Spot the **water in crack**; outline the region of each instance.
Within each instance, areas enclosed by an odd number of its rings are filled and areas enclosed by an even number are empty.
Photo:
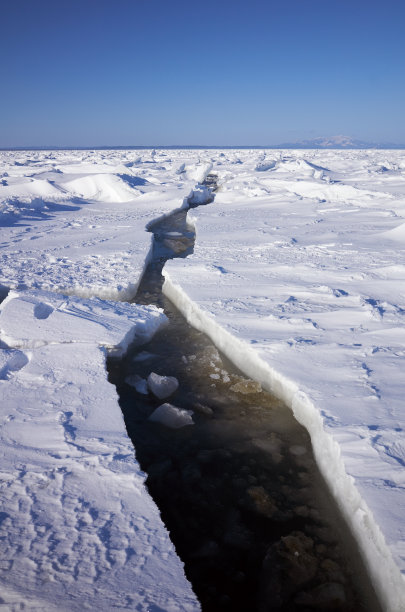
[[[9,289],[9,288],[5,286],[0,284],[0,304],[3,302],[8,295],[10,290]]]
[[[148,474],[147,485],[159,508],[204,611],[213,612],[219,610],[241,611],[380,610],[353,540],[339,515],[316,466],[307,432],[295,420],[287,407],[252,380],[247,379],[220,354],[205,335],[188,326],[183,317],[161,292],[162,282],[161,270],[167,257],[185,256],[193,250],[194,230],[187,224],[186,211],[180,211],[149,228],[155,233],[154,256],[145,274],[135,299],[136,303],[153,303],[164,307],[170,322],[148,344],[131,350],[122,363],[110,363],[110,380],[117,385],[127,428],[142,469]],[[175,430],[149,420],[150,415],[163,401],[168,401],[178,407],[192,411],[194,424]],[[151,393],[146,394],[144,381],[151,372],[178,378],[179,387],[168,400],[160,400]]]

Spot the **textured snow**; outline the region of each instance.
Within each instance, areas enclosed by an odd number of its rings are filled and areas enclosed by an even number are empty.
[[[212,170],[219,175],[220,189],[213,204],[190,212],[196,227],[197,240],[193,254],[185,260],[173,260],[166,264],[164,293],[171,297],[193,325],[208,332],[212,339],[242,370],[284,398],[310,432],[318,463],[355,533],[386,610],[405,610],[405,586],[400,571],[405,575],[405,447],[404,443],[405,351],[405,240],[405,153],[401,151],[299,151],[265,152],[225,151]]]
[[[0,482],[1,518],[0,579],[3,608],[36,610],[133,609],[195,610],[199,609],[158,511],[145,488],[145,478],[135,459],[133,447],[127,436],[115,389],[106,381],[106,348],[123,347],[132,339],[147,340],[165,320],[165,315],[156,308],[89,299],[83,300],[36,290],[10,293],[0,308],[0,329],[10,348],[0,350],[0,409],[1,429]]]
[[[135,308],[123,303],[102,300],[98,298],[88,299],[78,298],[45,291],[17,291],[11,290],[1,306],[0,325],[3,340],[8,346],[28,349],[51,343],[63,344],[72,342],[89,343],[108,348],[115,357],[125,353],[129,345],[135,341],[141,343],[146,341],[166,319],[158,309],[140,305]],[[132,320],[133,326],[128,325]]]
[[[186,205],[193,192],[204,202],[206,193],[198,186],[210,170],[218,175],[219,190],[213,203],[190,211],[187,218],[196,225],[197,240],[193,255],[167,263],[165,290],[194,325],[210,334],[216,344],[252,378],[284,399],[311,434],[317,462],[354,531],[385,610],[405,610],[405,541],[404,348],[405,278],[405,153],[401,151],[142,151],[21,151],[0,153],[0,297],[14,289],[1,308],[0,382],[2,430],[0,473],[2,549],[0,567],[1,595],[8,609],[67,610],[85,609],[194,610],[199,608],[155,507],[144,488],[144,480],[127,437],[114,388],[106,382],[105,351],[120,355],[134,337],[144,341],[163,321],[158,311],[115,302],[133,297],[151,253],[151,237],[145,229],[154,220]]]
[[[46,289],[86,297],[95,295],[105,299],[129,299],[134,296],[150,252],[152,235],[145,230],[148,223],[183,206],[197,183],[203,180],[210,168],[210,161],[199,159],[199,155],[183,151],[176,152],[174,158],[165,152],[154,153],[150,151],[112,151],[98,152],[84,151],[32,152],[1,152],[0,157],[0,219],[1,233],[0,270],[0,284],[15,288],[28,287]],[[177,173],[182,161],[184,171]]]
[[[162,154],[159,163],[150,151],[143,154],[103,152],[4,152],[0,154],[0,214],[1,240],[0,261],[0,298],[7,296],[0,307],[0,539],[0,575],[1,607],[8,610],[135,610],[196,611],[200,608],[157,510],[145,487],[145,477],[136,460],[133,446],[127,435],[115,388],[107,382],[106,355],[121,357],[131,342],[145,343],[167,319],[157,308],[112,301],[133,296],[150,253],[151,235],[145,230],[149,222],[184,205],[196,181],[187,172],[203,180],[208,163],[187,162],[188,171],[178,176],[179,157],[187,161],[187,154],[180,155],[173,163]]]

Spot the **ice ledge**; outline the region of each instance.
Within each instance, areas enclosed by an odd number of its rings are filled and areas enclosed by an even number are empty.
[[[48,291],[19,291],[11,290],[0,307],[0,327],[2,340],[11,348],[34,348],[48,344],[89,343],[112,350],[118,355],[126,352],[128,345],[137,338],[140,342],[149,339],[167,320],[162,310],[152,306],[142,306],[119,302],[102,300],[98,298],[83,299],[78,297],[59,294]]]
[[[357,489],[354,478],[346,472],[339,445],[324,428],[322,417],[307,395],[300,390],[297,384],[281,374],[260,358],[256,351],[247,344],[235,337],[218,324],[213,317],[202,310],[170,276],[164,269],[165,280],[162,291],[175,305],[192,326],[208,335],[217,347],[242,371],[248,376],[260,382],[263,388],[272,392],[289,406],[297,420],[306,428],[310,435],[316,460],[321,471],[339,507],[357,542],[378,597],[384,609],[388,612],[400,612],[405,609],[405,582],[386,542],[384,536],[371,511]]]

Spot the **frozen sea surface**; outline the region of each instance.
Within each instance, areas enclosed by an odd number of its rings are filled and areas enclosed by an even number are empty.
[[[147,493],[120,415],[115,392],[106,381],[104,351],[114,348],[120,353],[137,330],[146,338],[163,319],[160,313],[91,298],[120,301],[134,296],[150,254],[151,236],[144,230],[151,221],[185,205],[185,199],[211,169],[219,176],[220,189],[213,203],[190,211],[197,233],[195,252],[186,259],[168,262],[164,289],[193,325],[208,332],[216,343],[240,368],[285,399],[310,432],[317,460],[356,535],[386,610],[402,610],[405,606],[405,589],[401,573],[405,573],[404,402],[405,152],[398,151],[115,151],[1,152],[0,157],[0,285],[16,290],[3,305],[0,316],[1,346],[2,465],[3,559],[0,569],[3,598],[10,609],[24,602],[32,609],[57,609],[110,608],[114,600],[121,608],[147,610],[152,604],[165,610],[199,609],[154,505]]]
[[[212,339],[240,368],[287,401],[311,435],[317,461],[359,541],[378,590],[386,595],[386,606],[398,610],[405,608],[404,583],[399,571],[405,572],[404,408],[405,334],[405,156],[404,152],[342,151],[270,151],[263,153],[223,152],[211,170],[219,174],[220,189],[212,206],[192,211],[197,237],[194,253],[185,260],[172,260],[166,265],[164,290],[193,325],[208,332]]]
[[[108,299],[130,299],[134,296],[150,252],[152,235],[145,230],[148,223],[184,206],[184,200],[209,170],[209,161],[200,160],[198,154],[191,159],[187,152],[179,151],[174,159],[167,153],[131,151],[79,152],[64,151],[60,152],[1,152],[0,157],[0,225],[1,229],[0,282],[8,286],[42,288],[83,296],[97,296]]]
[[[0,477],[1,522],[0,527],[0,584],[2,603],[8,609],[57,610],[110,609],[130,609],[199,610],[198,606],[156,507],[147,493],[144,482],[145,478],[135,459],[132,445],[127,436],[114,387],[106,379],[106,350],[117,347],[124,351],[130,340],[147,339],[165,322],[165,315],[156,308],[90,299],[67,298],[55,293],[33,290],[10,293],[1,306],[0,319],[2,337],[10,348],[1,350],[0,394],[1,444]],[[159,590],[155,585],[159,575]]]
[[[106,355],[121,356],[131,342],[145,343],[167,319],[160,309],[86,296],[109,297],[116,300],[134,294],[150,250],[150,235],[144,230],[147,223],[181,205],[198,178],[187,178],[187,168],[178,176],[174,167],[171,186],[166,189],[164,169],[155,192],[153,170],[145,180],[142,168],[132,172],[132,162],[123,155],[113,163],[107,154],[59,153],[1,154],[2,172],[0,216],[2,295],[14,286],[0,307],[0,440],[0,587],[2,608],[9,610],[123,610],[193,612],[200,609],[159,513],[146,488],[145,476],[135,458],[133,446],[127,435],[115,387],[107,382]],[[143,167],[155,166],[150,151]],[[189,174],[202,172],[198,162]],[[141,205],[142,198],[150,199],[148,204]]]

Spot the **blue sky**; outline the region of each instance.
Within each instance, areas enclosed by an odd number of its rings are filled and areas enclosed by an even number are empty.
[[[0,146],[189,145],[265,145],[338,134],[343,134],[369,141],[405,143],[405,2],[401,0],[379,2],[360,0],[220,0],[200,2],[169,0],[3,0],[1,16],[2,30],[0,49],[2,64],[0,108]]]

